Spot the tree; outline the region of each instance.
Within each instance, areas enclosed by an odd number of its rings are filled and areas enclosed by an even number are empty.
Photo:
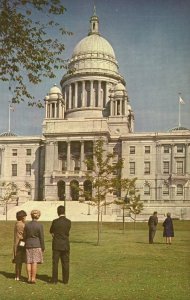
[[[131,218],[133,218],[130,214],[136,212],[137,215],[137,208],[140,208],[141,205],[139,205],[143,203],[140,202],[140,195],[137,195],[138,191],[136,188],[136,185],[135,185],[137,178],[129,179],[128,178],[123,180],[123,184],[122,188],[125,192],[126,193],[125,197],[121,197],[115,200],[114,202],[121,207],[122,211],[123,233],[125,230],[125,218],[126,210]],[[140,212],[140,211],[138,212],[139,214]],[[138,198],[138,202],[137,200]]]
[[[72,33],[68,31],[53,19],[64,13],[66,9],[64,7],[61,3],[61,0],[0,0],[0,36],[1,42],[0,55],[1,59],[0,70],[0,80],[9,83],[9,89],[13,95],[12,100],[13,103],[19,103],[27,99],[29,105],[36,105],[40,107],[42,106],[41,101],[35,99],[28,87],[29,84],[36,85],[42,82],[43,78],[54,78],[55,74],[54,71],[61,68],[66,68],[67,63],[62,57],[65,47],[63,43],[58,40],[57,35],[58,33],[71,35]],[[52,31],[56,29],[56,33]]]
[[[92,156],[88,157],[85,161],[86,166],[88,171],[86,173],[86,179],[92,183],[92,189],[93,193],[91,195],[90,191],[83,191],[81,194],[82,198],[81,202],[86,201],[83,199],[86,199],[90,205],[95,205],[97,208],[97,230],[98,234],[97,241],[97,245],[101,244],[100,243],[100,239],[102,214],[102,209],[113,202],[106,199],[107,195],[115,191],[119,193],[122,189],[126,188],[126,179],[121,179],[121,171],[123,167],[123,160],[119,157],[116,162],[113,163],[113,160],[116,154],[108,153],[105,149],[105,144],[103,140],[99,139],[95,144]]]
[[[17,191],[17,190],[13,182],[6,183],[4,182],[1,184],[3,188],[2,202],[3,201],[5,208],[6,222],[7,220],[8,204],[11,200],[12,202],[12,197]]]
[[[133,195],[129,197],[129,203],[127,204],[128,210],[129,208],[131,218],[134,220],[134,230],[135,228],[136,221],[136,217],[143,209],[143,204],[140,200],[140,195],[133,194]],[[134,216],[133,218],[131,214],[135,215]]]

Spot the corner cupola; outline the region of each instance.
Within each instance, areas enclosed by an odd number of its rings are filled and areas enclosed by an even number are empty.
[[[46,116],[46,118],[59,118],[63,119],[64,117],[64,102],[63,97],[61,91],[57,86],[56,83],[50,90],[44,100],[45,100]]]

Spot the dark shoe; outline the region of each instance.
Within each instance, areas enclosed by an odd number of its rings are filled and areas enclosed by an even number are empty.
[[[59,282],[51,280],[49,283],[52,284],[57,284]]]

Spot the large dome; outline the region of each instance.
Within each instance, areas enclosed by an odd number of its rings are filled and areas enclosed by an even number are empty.
[[[84,38],[78,43],[74,49],[72,56],[72,58],[76,57],[77,56],[89,54],[97,54],[97,53],[108,56],[109,57],[115,58],[115,54],[113,49],[109,42],[104,38],[97,34],[92,34],[94,35],[90,35]]]

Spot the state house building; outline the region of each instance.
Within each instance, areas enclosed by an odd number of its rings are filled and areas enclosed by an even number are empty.
[[[72,182],[85,189],[91,188],[91,183],[85,179],[86,166],[83,159],[93,156],[93,147],[95,142],[101,138],[105,141],[108,152],[114,152],[116,156],[124,158],[124,167],[122,171],[122,178],[137,178],[136,186],[141,195],[141,199],[144,203],[144,210],[148,213],[156,209],[165,213],[169,210],[173,215],[182,219],[190,219],[190,130],[179,126],[168,132],[156,132],[138,133],[134,132],[134,113],[128,95],[125,80],[119,72],[118,66],[114,51],[109,42],[99,34],[99,20],[95,13],[90,20],[90,29],[88,35],[75,46],[69,64],[67,73],[61,78],[60,87],[53,86],[45,98],[45,116],[42,127],[42,136],[17,136],[10,132],[0,134],[0,183],[14,182],[15,188],[15,193],[19,198],[19,204],[30,200],[57,200],[78,201],[78,195],[72,188]],[[3,193],[3,187],[1,187],[0,193]]]

